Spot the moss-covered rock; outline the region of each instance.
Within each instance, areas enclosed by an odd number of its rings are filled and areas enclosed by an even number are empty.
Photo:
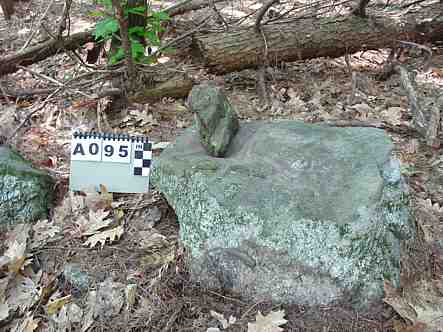
[[[234,109],[223,92],[221,88],[210,82],[206,82],[193,88],[188,99],[191,110],[195,113],[196,122],[199,133],[201,143],[208,153],[214,157],[224,157],[232,140],[239,129],[239,121]]]
[[[47,217],[49,207],[53,198],[53,182],[49,175],[32,167],[31,163],[22,158],[20,155],[6,147],[0,145],[0,225],[7,224],[14,224],[22,222],[31,222],[37,219]]]
[[[359,308],[375,300],[380,300],[383,295],[383,280],[387,279],[398,286],[400,271],[400,242],[414,235],[414,228],[410,219],[408,190],[400,174],[399,163],[391,157],[392,144],[388,136],[381,130],[369,128],[334,128],[291,121],[243,123],[224,159],[209,157],[199,143],[197,130],[191,129],[165,150],[155,162],[151,180],[156,188],[163,192],[178,216],[181,240],[190,253],[191,277],[207,286],[227,288],[256,299],[268,298],[289,303],[316,304],[328,304],[349,294]]]

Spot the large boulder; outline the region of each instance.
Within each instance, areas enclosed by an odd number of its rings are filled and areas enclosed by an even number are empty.
[[[49,175],[32,167],[31,163],[23,158],[15,152],[4,146],[0,146],[0,225],[9,224],[13,224],[21,222],[30,222],[38,219],[47,217],[49,207],[52,201],[53,183]]]
[[[189,254],[192,278],[206,286],[229,289],[256,300],[267,299],[300,304],[328,304],[335,300],[351,298],[360,309],[382,298],[384,278],[399,286],[401,241],[415,235],[409,213],[407,188],[401,176],[399,162],[391,157],[392,145],[387,135],[381,130],[369,128],[336,128],[290,121],[264,123],[257,122],[243,123],[224,159],[209,157],[200,145],[196,128],[191,128],[172,145],[165,150],[154,164],[152,183],[164,194],[176,213],[180,224],[180,237]]]
[[[207,82],[200,85],[195,86],[190,93],[188,101],[191,110],[195,115],[196,122],[202,146],[206,149],[207,153],[214,157],[224,157],[232,140],[239,128],[239,121],[234,109],[220,87],[211,82]]]

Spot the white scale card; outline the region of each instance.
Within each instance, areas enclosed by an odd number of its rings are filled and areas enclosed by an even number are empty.
[[[110,192],[115,192],[138,193],[147,192],[149,188],[149,177],[152,160],[152,144],[146,137],[134,136],[122,134],[88,133],[74,133],[72,137],[71,146],[71,157],[70,190],[86,191],[97,190],[102,184]]]

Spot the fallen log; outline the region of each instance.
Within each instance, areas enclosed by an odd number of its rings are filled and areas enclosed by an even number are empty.
[[[28,48],[18,53],[6,57],[0,58],[0,76],[15,72],[19,69],[18,66],[27,66],[45,59],[56,54],[69,50],[75,50],[77,49],[86,43],[95,40],[92,31],[85,31],[83,32],[75,33],[65,39],[52,39]]]
[[[192,79],[187,76],[188,75],[179,74],[161,82],[156,82],[156,84],[152,86],[149,86],[139,89],[127,97],[130,102],[141,103],[146,103],[160,100],[163,98],[171,97],[172,98],[183,98],[187,96],[192,88],[193,84]]]
[[[355,15],[307,19],[301,19],[265,25],[261,27],[261,33],[257,33],[253,28],[206,34],[194,35],[192,47],[195,62],[200,62],[213,73],[221,74],[251,68],[256,68],[262,60],[266,49],[268,63],[273,64],[322,57],[338,57],[359,51],[392,47],[398,45],[399,41],[408,41],[421,43],[427,40],[438,38],[443,39],[443,3],[439,2],[425,8],[420,11],[412,11],[400,17],[392,18],[385,14],[379,14],[369,13],[369,18],[363,18]]]

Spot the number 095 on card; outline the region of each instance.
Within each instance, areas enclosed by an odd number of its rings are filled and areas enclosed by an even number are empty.
[[[146,137],[134,136],[123,134],[85,133],[74,133],[72,137],[71,146],[71,161],[70,184],[71,190],[96,190],[100,185],[104,185],[109,192],[147,192],[149,184],[149,176],[152,160],[152,145]]]

